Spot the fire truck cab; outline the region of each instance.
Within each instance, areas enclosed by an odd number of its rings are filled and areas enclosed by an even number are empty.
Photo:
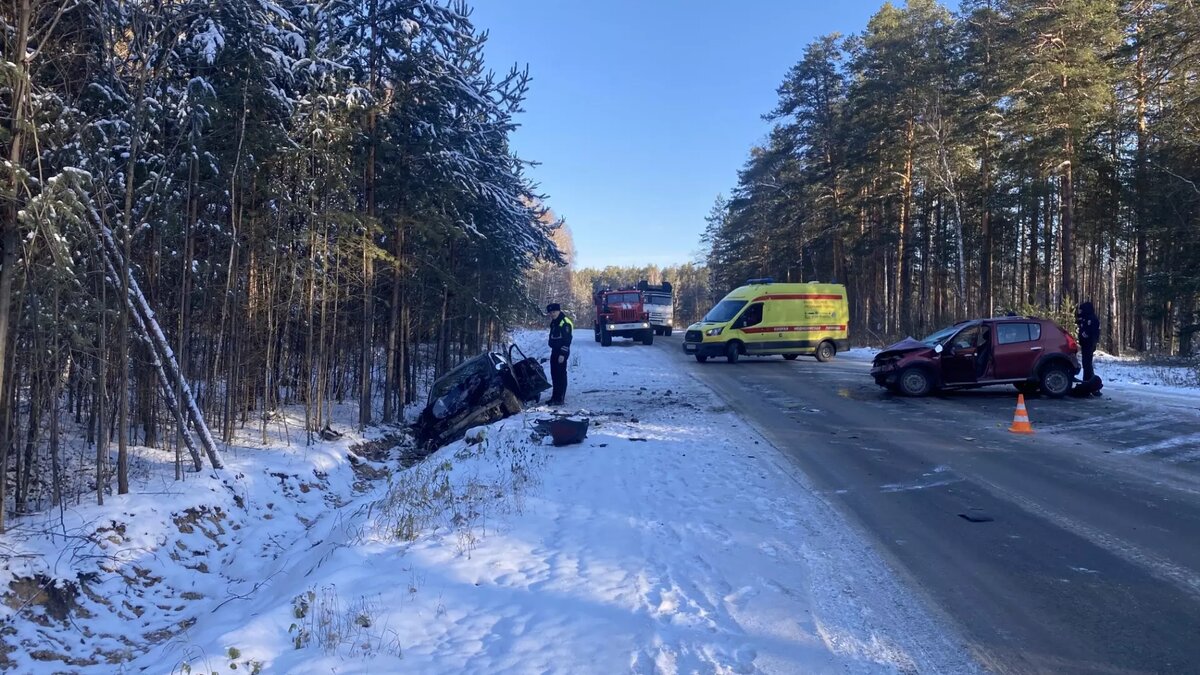
[[[594,323],[595,340],[603,346],[610,346],[614,337],[630,338],[646,345],[652,345],[655,332],[650,320],[650,315],[644,305],[644,293],[637,289],[622,289],[618,290],[602,289],[596,292],[594,296],[596,319]]]

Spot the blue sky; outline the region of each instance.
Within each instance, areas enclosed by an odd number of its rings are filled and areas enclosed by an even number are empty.
[[[474,23],[491,34],[485,53],[490,66],[500,71],[512,64],[529,65],[533,81],[513,144],[521,157],[542,163],[530,173],[549,197],[549,205],[569,222],[577,247],[577,266],[682,263],[696,257],[705,217],[719,192],[727,195],[752,145],[764,140],[769,127],[760,117],[774,106],[776,88],[812,38],[830,32],[853,33],[861,31],[883,0],[475,0]]]

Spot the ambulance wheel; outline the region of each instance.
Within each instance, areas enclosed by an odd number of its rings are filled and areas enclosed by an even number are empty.
[[[674,330],[670,327],[664,329],[664,335],[667,337],[671,337]]]
[[[737,363],[740,355],[740,344],[735,341],[727,343],[725,353],[728,363],[732,364]]]
[[[699,354],[694,354],[696,361],[700,363],[704,363],[708,360],[708,356]]]
[[[785,354],[784,353],[783,358],[789,361],[797,360],[798,356],[799,355],[795,354]]]
[[[836,355],[836,347],[831,341],[823,341],[817,348],[815,354],[816,359],[820,362],[827,362],[832,360]]]

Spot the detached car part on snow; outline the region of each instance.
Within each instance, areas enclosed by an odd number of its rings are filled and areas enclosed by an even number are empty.
[[[462,437],[469,428],[488,424],[521,411],[525,404],[538,401],[540,394],[550,387],[543,368],[536,360],[528,357],[514,344],[509,347],[506,353],[489,352],[466,361],[436,381],[431,388],[427,405],[412,427],[415,438],[421,445],[432,450],[441,447]],[[514,351],[520,358],[514,360]]]

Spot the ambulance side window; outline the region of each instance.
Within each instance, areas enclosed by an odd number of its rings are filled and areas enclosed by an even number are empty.
[[[750,305],[742,314],[737,323],[737,328],[744,328],[754,326],[760,324],[763,318],[763,303],[756,303]]]

